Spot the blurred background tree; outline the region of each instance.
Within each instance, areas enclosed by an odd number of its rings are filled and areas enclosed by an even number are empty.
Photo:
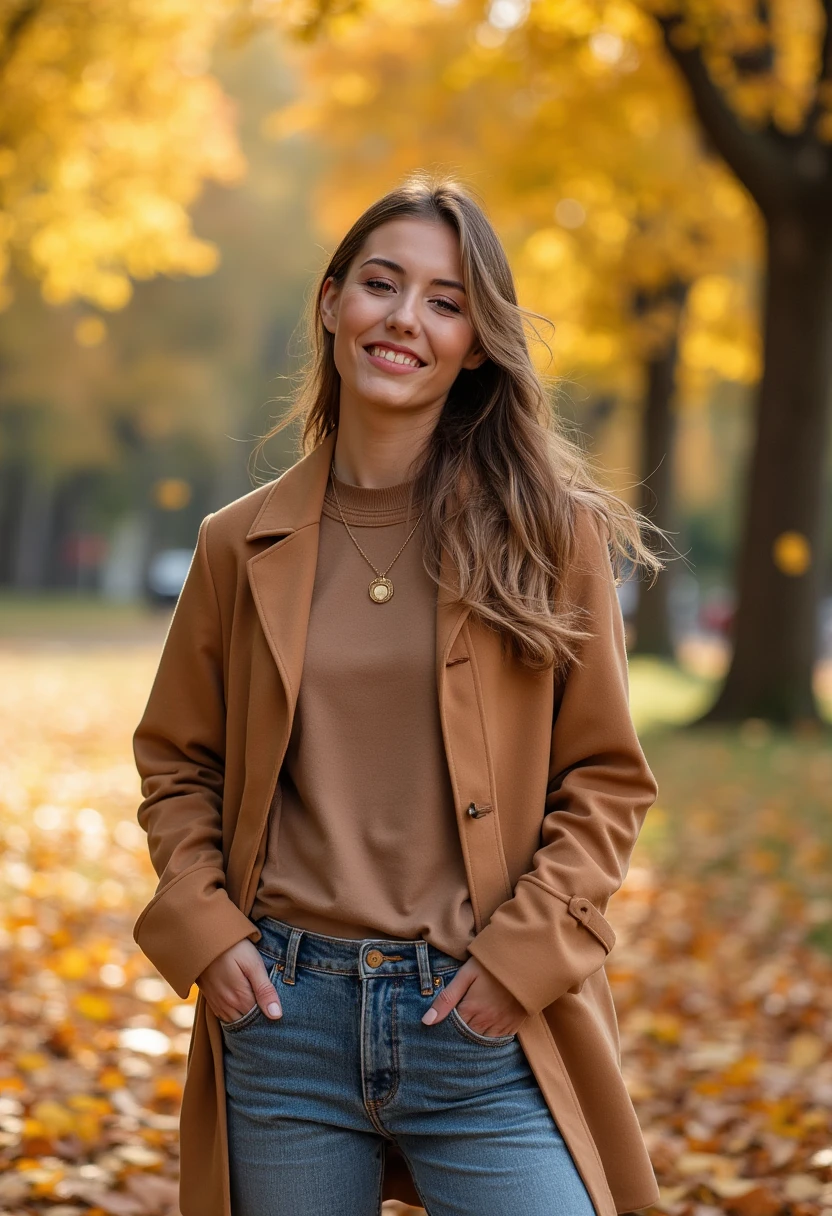
[[[247,463],[265,398],[278,388],[273,376],[291,365],[286,352],[304,283],[320,257],[306,224],[304,187],[318,160],[313,146],[278,151],[260,132],[261,119],[292,87],[271,34],[239,41],[219,4],[201,9],[164,2],[138,6],[36,3],[7,18],[1,66],[4,98],[0,228],[6,235],[5,309],[0,326],[0,582],[21,589],[100,586],[106,551],[133,553],[121,593],[136,593],[146,561],[160,544],[191,546],[198,521],[207,511],[250,488]]]
[[[55,305],[80,297],[108,310],[125,306],[131,295],[131,281],[163,273],[208,274],[217,267],[217,246],[194,235],[189,210],[205,181],[238,182],[245,171],[234,128],[233,107],[208,68],[223,14],[223,5],[149,1],[139,7],[106,0],[83,6],[67,0],[26,0],[4,4],[0,37],[3,106],[0,193],[3,221],[0,231],[4,265],[11,255],[41,280],[44,298]]]
[[[759,236],[754,208],[722,163],[706,153],[689,118],[684,96],[651,24],[631,8],[619,27],[586,25],[594,34],[577,45],[553,27],[549,10],[533,6],[508,39],[508,9],[497,24],[478,23],[480,4],[391,6],[383,1],[334,20],[303,54],[304,95],[275,115],[269,128],[282,140],[311,135],[327,144],[329,169],[317,201],[322,224],[334,237],[350,216],[422,158],[460,167],[468,180],[489,182],[488,205],[511,250],[521,298],[556,322],[554,349],[538,348],[540,370],[555,368],[561,382],[590,383],[593,401],[578,413],[583,429],[605,424],[605,454],[642,474],[639,505],[665,527],[676,527],[673,435],[677,408],[693,414],[707,402],[720,379],[749,385],[760,374],[756,312],[748,266],[757,254]],[[640,589],[633,652],[672,657],[676,644],[668,603],[670,578]],[[712,480],[701,467],[693,476],[700,484]],[[682,324],[686,354],[678,367]],[[428,47],[426,54],[412,56],[413,45]]]
[[[832,374],[829,345],[832,318],[832,5],[828,0],[793,0],[788,5],[756,0],[747,3],[658,9],[657,18],[667,50],[683,76],[702,130],[754,199],[765,222],[765,273],[763,300],[764,371],[758,392],[739,567],[733,657],[724,686],[706,719],[732,720],[753,715],[788,722],[816,716],[812,677],[816,653],[816,616],[822,581],[828,490],[828,451]]]
[[[23,1],[5,11],[0,64],[6,102],[0,146],[0,227],[7,264],[0,338],[0,583],[19,588],[62,586],[127,592],[112,570],[131,545],[141,567],[161,545],[189,547],[201,515],[249,488],[249,445],[265,428],[264,401],[296,365],[292,333],[314,273],[361,207],[416,166],[454,173],[481,195],[509,251],[522,303],[553,321],[530,330],[535,359],[551,385],[553,403],[579,430],[606,478],[669,530],[679,554],[656,583],[622,586],[634,653],[675,661],[704,633],[733,655],[723,690],[706,718],[816,721],[815,664],[822,647],[828,512],[829,274],[830,21],[822,0],[768,6],[747,0],[686,6],[642,0],[328,0],[219,0],[200,9],[160,0],[135,9]],[[295,458],[287,435],[273,454],[279,468]]]
[[[743,511],[731,664],[722,690],[704,720],[742,720],[753,715],[785,723],[819,719],[813,684],[827,532],[829,420],[832,370],[827,348],[832,312],[832,11],[829,0],[705,2],[594,0],[501,0],[396,6],[385,0],[363,0],[333,15],[329,5],[296,22],[304,42],[317,33],[317,109],[303,98],[294,121],[319,131],[321,112],[346,118],[354,137],[341,144],[341,159],[367,148],[384,181],[384,164],[410,156],[427,123],[427,147],[447,157],[457,133],[476,125],[474,148],[492,173],[517,164],[511,152],[520,148],[524,173],[511,179],[525,205],[523,184],[560,198],[562,227],[583,225],[589,198],[563,196],[564,171],[574,177],[580,165],[607,176],[606,189],[592,196],[594,218],[612,213],[618,222],[620,246],[643,254],[625,295],[623,314],[644,322],[628,347],[644,354],[642,449],[644,488],[659,522],[668,525],[671,515],[672,398],[679,323],[695,271],[719,270],[707,238],[721,230],[729,260],[733,237],[756,230],[746,213],[734,232],[722,223],[701,164],[720,158],[756,205],[762,230],[762,363]],[[641,599],[639,646],[664,655],[674,650],[667,624],[666,579]],[[624,159],[651,201],[646,208],[621,207],[614,170]],[[373,154],[373,141],[394,125],[399,129],[383,157]],[[523,142],[524,129],[543,113],[531,147]],[[493,107],[484,93],[495,85],[508,87]],[[406,48],[428,45],[432,53],[407,59]],[[582,242],[581,265],[598,269]],[[645,240],[626,241],[628,221]],[[701,147],[689,150],[695,130]]]

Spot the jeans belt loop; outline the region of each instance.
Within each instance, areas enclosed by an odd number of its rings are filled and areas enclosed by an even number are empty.
[[[429,954],[428,943],[424,939],[416,941],[416,948],[419,970],[419,975],[422,995],[429,995],[433,994],[434,990]]]
[[[301,938],[303,934],[303,930],[296,927],[292,927],[287,948],[286,961],[282,977],[283,983],[295,984],[295,969],[298,950]]]

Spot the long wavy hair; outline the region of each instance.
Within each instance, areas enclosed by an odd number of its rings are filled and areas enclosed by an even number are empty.
[[[665,535],[653,522],[597,482],[588,456],[566,430],[531,359],[523,321],[548,319],[518,305],[512,273],[503,247],[482,206],[455,179],[417,172],[368,207],[344,235],[318,280],[302,322],[307,341],[304,362],[287,412],[258,442],[253,454],[293,421],[301,420],[300,455],[307,454],[339,424],[340,378],[334,359],[334,335],[323,326],[320,305],[324,282],[330,275],[341,284],[372,230],[396,218],[411,217],[449,224],[458,236],[470,320],[487,358],[476,370],[462,369],[450,390],[430,438],[410,464],[414,499],[420,499],[424,510],[422,542],[423,563],[432,580],[441,585],[441,547],[448,549],[458,572],[457,596],[483,624],[500,632],[503,649],[534,670],[564,670],[573,661],[580,663],[579,642],[592,635],[581,629],[576,607],[564,601],[565,575],[575,557],[575,518],[582,503],[604,524],[617,582],[626,568],[644,567],[655,578],[664,565],[640,536],[643,528]]]

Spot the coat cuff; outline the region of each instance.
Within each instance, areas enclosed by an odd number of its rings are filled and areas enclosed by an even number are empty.
[[[523,875],[517,881],[514,896],[496,909],[489,922],[469,943],[468,950],[490,973],[512,993],[531,1017],[568,992],[579,992],[585,980],[603,965],[615,942],[615,934],[610,924],[588,898],[554,891],[533,876]]]
[[[155,895],[134,924],[133,938],[161,975],[181,998],[187,999],[198,975],[223,952],[249,936],[256,942],[263,936],[256,925],[233,903],[224,887],[217,884],[215,866],[201,866],[184,872]]]

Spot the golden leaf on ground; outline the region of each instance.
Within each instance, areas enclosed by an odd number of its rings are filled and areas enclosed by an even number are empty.
[[[794,1201],[812,1200],[818,1197],[824,1189],[824,1183],[812,1174],[801,1173],[791,1175],[784,1180],[784,1193],[787,1199]]]
[[[813,1067],[823,1058],[827,1049],[827,1042],[818,1036],[810,1033],[802,1033],[792,1037],[789,1041],[788,1047],[787,1060],[790,1067],[801,1069]]]
[[[79,1013],[92,1020],[102,1022],[109,1022],[112,1017],[113,1008],[110,1000],[106,998],[93,993],[84,993],[76,997],[74,1004]]]

